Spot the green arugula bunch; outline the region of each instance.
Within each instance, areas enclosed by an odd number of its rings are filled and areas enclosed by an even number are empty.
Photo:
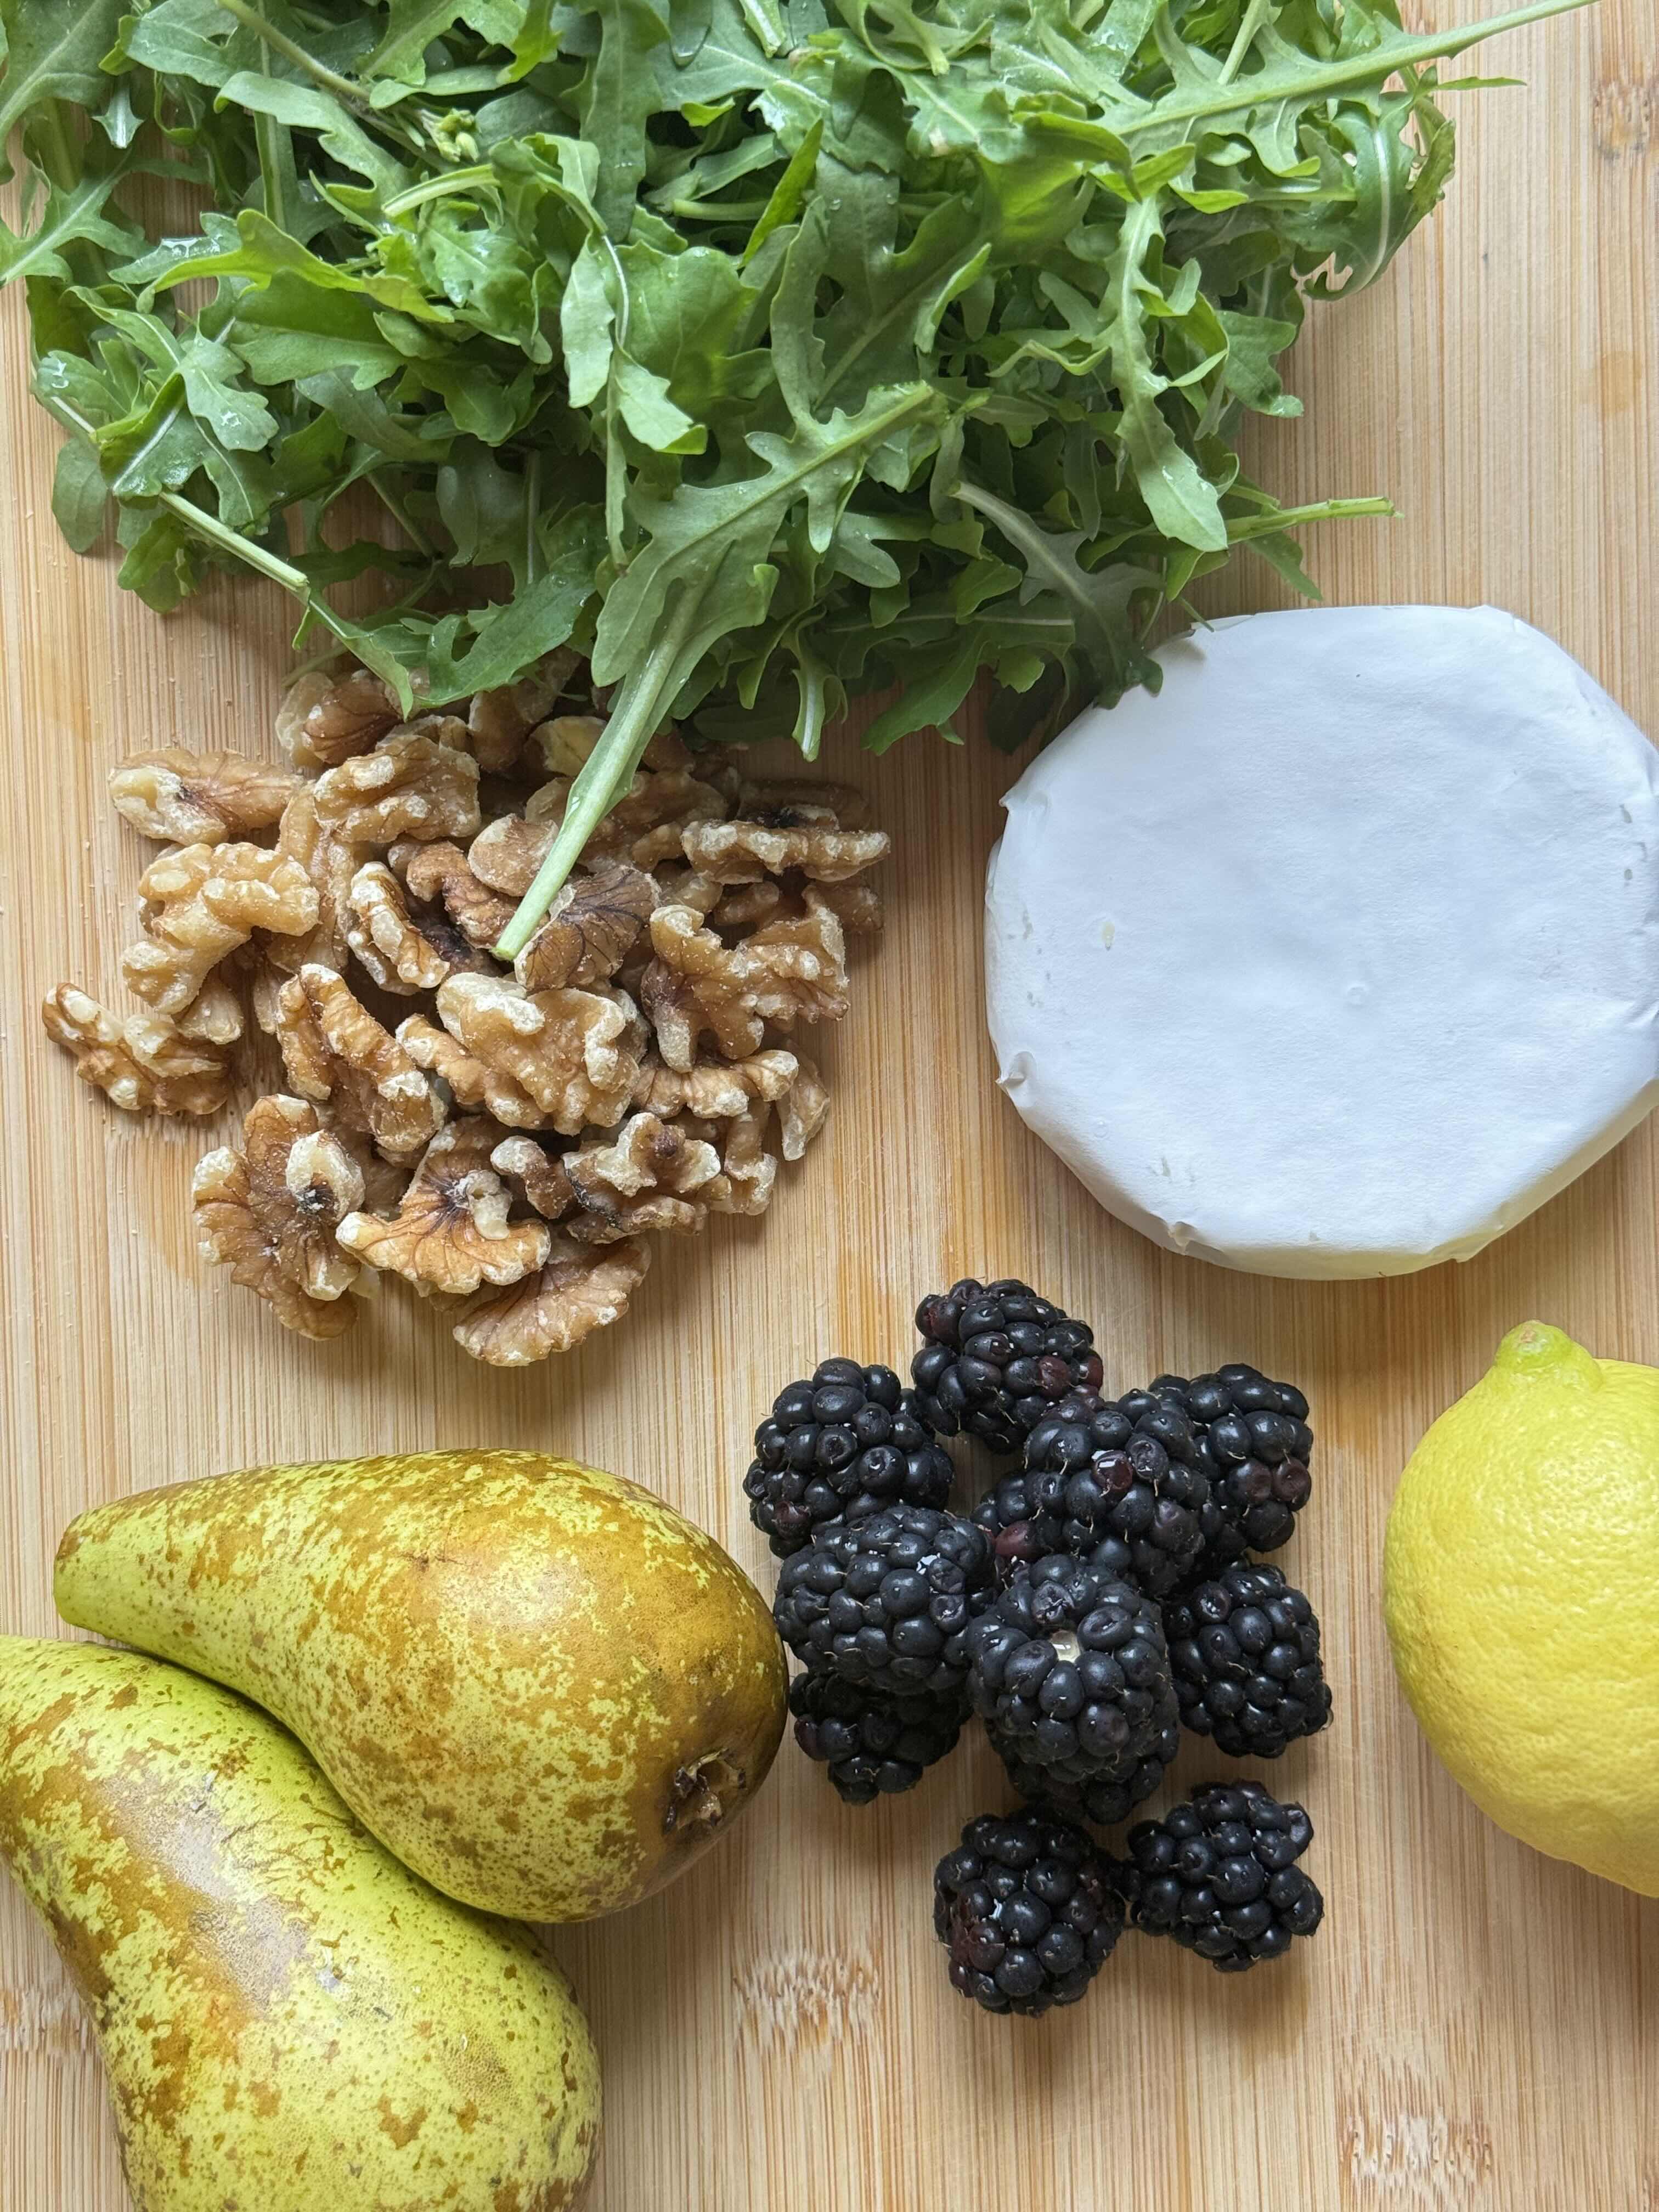
[[[665,718],[728,740],[790,729],[808,756],[853,695],[902,684],[867,735],[873,748],[951,720],[983,668],[1000,687],[994,733],[1015,743],[1066,698],[1154,680],[1144,641],[1159,610],[1248,542],[1305,591],[1294,527],[1317,516],[1388,511],[1376,498],[1286,510],[1243,475],[1231,439],[1243,412],[1295,413],[1274,367],[1314,297],[1369,284],[1441,195],[1453,163],[1453,128],[1435,104],[1439,59],[1577,0],[1544,0],[1481,27],[1409,37],[1387,0],[0,0],[9,50],[0,124],[25,168],[19,229],[0,227],[0,280],[27,283],[39,398],[65,427],[53,508],[72,545],[94,544],[113,506],[123,584],[167,610],[216,562],[245,562],[299,596],[306,634],[327,631],[397,688],[437,703],[513,679],[556,646],[575,645],[612,696],[606,733],[576,783],[550,862],[501,950],[518,949]],[[325,532],[335,503],[357,485],[377,495],[397,528],[337,545]],[[373,568],[389,579],[379,615],[348,617],[326,592]]]

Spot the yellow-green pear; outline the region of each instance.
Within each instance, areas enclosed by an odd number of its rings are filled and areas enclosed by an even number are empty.
[[[154,1491],[82,1515],[58,1549],[55,1596],[64,1620],[212,1676],[255,1699],[299,1737],[363,1823],[407,1865],[447,1893],[482,1909],[538,1921],[577,1921],[628,1905],[665,1884],[729,1826],[769,1771],[784,1724],[787,1670],[766,1602],[715,1541],[649,1493],[612,1475],[536,1453],[451,1451],[251,1471]]]
[[[600,2112],[599,2067],[583,2016],[568,1984],[522,1929],[471,1912],[416,1880],[365,1832],[291,1735],[232,1692],[144,1656],[79,1644],[0,1638],[0,1853],[42,1917],[91,2012],[106,2065],[125,2173],[138,2212],[560,2212],[579,2202],[595,2149]]]

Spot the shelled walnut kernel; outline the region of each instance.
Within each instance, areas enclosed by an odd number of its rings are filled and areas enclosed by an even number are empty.
[[[47,995],[42,1021],[86,1081],[133,1115],[216,1115],[230,1100],[243,1038],[275,1036],[292,1091],[254,1099],[240,1134],[198,1164],[192,1198],[201,1248],[301,1335],[337,1337],[380,1278],[397,1277],[453,1315],[456,1341],[489,1364],[520,1366],[569,1349],[623,1316],[651,1261],[647,1235],[701,1231],[712,1213],[760,1214],[825,1121],[830,1091],[795,1033],[848,1010],[848,944],[879,934],[882,903],[865,877],[889,848],[857,791],[826,781],[748,782],[734,760],[661,732],[512,973],[491,952],[559,830],[571,784],[605,728],[583,666],[562,650],[516,685],[401,719],[388,687],[363,669],[301,677],[282,703],[276,731],[291,767],[228,752],[157,748],[118,764],[110,781],[117,811],[145,836],[176,840],[139,882],[142,937],[121,963],[143,1010],[121,1018],[70,984]]]

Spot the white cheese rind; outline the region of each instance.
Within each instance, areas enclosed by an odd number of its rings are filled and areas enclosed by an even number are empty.
[[[1405,607],[1299,611],[1237,618],[1164,648],[1163,691],[1086,713],[1035,761],[1011,793],[987,885],[988,1015],[1002,1085],[1024,1118],[1110,1211],[1169,1248],[1260,1273],[1328,1278],[1393,1274],[1474,1254],[1565,1187],[1659,1103],[1659,755],[1586,672],[1543,635],[1500,611]]]

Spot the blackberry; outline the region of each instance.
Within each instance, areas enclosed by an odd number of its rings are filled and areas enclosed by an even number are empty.
[[[1167,1764],[1178,1741],[1178,1717],[1159,1610],[1134,1587],[1076,1559],[1057,1555],[1019,1570],[968,1631],[969,1695],[1004,1762],[1046,1772],[1054,1785],[1125,1781],[1148,1758]]]
[[[1092,1777],[1080,1783],[1059,1780],[1053,1770],[1005,1756],[1003,1764],[1015,1793],[1028,1802],[1049,1808],[1068,1820],[1105,1826],[1119,1826],[1134,1808],[1157,1790],[1178,1745],[1178,1727],[1172,1720],[1153,1751],[1118,1774]]]
[[[966,1278],[945,1292],[928,1294],[916,1310],[916,1326],[926,1342],[911,1364],[922,1416],[942,1434],[969,1433],[997,1452],[1012,1453],[1051,1406],[1076,1389],[1097,1389],[1103,1374],[1091,1330],[1017,1280],[1003,1279],[987,1285]]]
[[[935,1870],[934,1929],[949,1949],[951,1984],[961,1994],[992,2013],[1035,2016],[1080,1998],[1115,1947],[1125,1926],[1122,1905],[1112,1885],[1107,1861],[1084,1830],[1043,1812],[1029,1809],[1006,1817],[981,1816],[963,1827],[960,1846],[940,1860]]]
[[[1138,1395],[1133,1412],[1079,1390],[1060,1401],[1038,1421],[1026,1439],[1023,1472],[997,1485],[975,1508],[973,1516],[992,1538],[1000,1559],[1035,1559],[1063,1549],[1089,1557],[1103,1571],[1134,1582],[1152,1598],[1166,1597],[1190,1578],[1222,1526],[1193,1428],[1180,1407]]]
[[[1158,1821],[1141,1822],[1128,1832],[1127,1862],[1110,1863],[1110,1874],[1125,1897],[1134,1926],[1151,1933],[1168,1935],[1224,1972],[1241,1971],[1287,1952],[1294,1937],[1312,1936],[1323,1917],[1323,1897],[1307,1874],[1295,1864],[1312,1838],[1312,1824],[1301,1805],[1278,1803],[1258,1782],[1204,1786]]]
[[[884,1695],[834,1675],[805,1674],[797,1676],[788,1693],[796,1741],[808,1758],[827,1765],[830,1779],[842,1799],[854,1805],[868,1804],[878,1796],[900,1794],[917,1786],[926,1769],[946,1757],[957,1745],[966,1711],[965,1698],[945,1698]]]
[[[860,1520],[821,1529],[808,1547],[784,1561],[775,1596],[774,1617],[781,1637],[805,1667],[890,1693],[946,1696],[961,1692],[968,1665],[967,1630],[988,1588],[992,1567],[983,1532],[957,1516],[921,1507],[893,1506]]]
[[[895,1502],[935,1508],[944,1504],[955,1475],[952,1463],[893,1370],[834,1358],[820,1364],[811,1378],[791,1384],[776,1398],[771,1414],[755,1431],[756,1457],[743,1483],[754,1524],[768,1535],[773,1553],[782,1558],[799,1550],[821,1526],[866,1515]]]
[[[1162,1375],[1144,1392],[1133,1393],[1118,1402],[1126,1411],[1156,1403],[1176,1407],[1187,1416],[1197,1436],[1200,1459],[1210,1476],[1218,1524],[1206,1547],[1201,1571],[1209,1575],[1252,1553],[1272,1552],[1287,1541],[1312,1489],[1309,1465],[1315,1439],[1307,1424],[1308,1401],[1293,1385],[1272,1381],[1250,1366],[1237,1363],[1192,1380]]]
[[[1320,1663],[1320,1626],[1307,1598],[1272,1566],[1247,1564],[1227,1568],[1217,1578],[1200,1584],[1166,1608],[1164,1618],[1173,1679],[1184,1725],[1212,1738],[1218,1750],[1232,1757],[1278,1758],[1291,1741],[1322,1730],[1331,1716],[1331,1695]]]

